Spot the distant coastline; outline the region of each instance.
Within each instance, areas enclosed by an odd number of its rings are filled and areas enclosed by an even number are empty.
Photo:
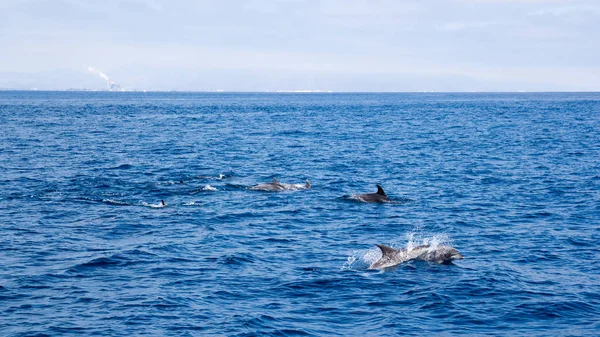
[[[273,93],[275,94],[280,93],[284,94],[295,93],[316,93],[329,94],[333,93],[340,94],[417,94],[467,94],[471,93],[476,94],[496,94],[542,93],[600,93],[600,91],[566,91],[562,90],[558,91],[526,91],[522,90],[512,91],[344,91],[322,90],[306,90],[302,89],[294,90],[265,90],[261,91],[217,90],[138,90],[134,89],[120,90],[92,89],[77,89],[73,88],[67,89],[29,89],[7,88],[0,88],[0,92],[16,92],[20,91],[27,92],[88,92],[111,93]]]

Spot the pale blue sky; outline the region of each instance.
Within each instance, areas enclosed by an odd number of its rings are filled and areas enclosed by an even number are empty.
[[[600,91],[600,1],[554,0],[396,0],[253,1],[129,0],[0,0],[0,88],[53,89],[106,87],[101,78],[87,71],[90,66],[101,70],[122,86],[133,89],[162,90],[230,90],[253,91],[276,90],[389,91],[561,91],[584,90]]]

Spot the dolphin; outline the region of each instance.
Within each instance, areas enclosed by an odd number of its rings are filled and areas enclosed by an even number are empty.
[[[306,179],[306,184],[302,185],[303,184],[291,184],[281,183],[275,178],[273,178],[273,182],[267,183],[259,184],[250,188],[251,190],[274,191],[296,190],[303,189],[310,189],[312,184]]]
[[[441,264],[449,264],[454,260],[464,259],[464,256],[459,251],[452,247],[440,245],[441,246],[422,245],[409,249],[404,248],[400,249],[395,249],[388,246],[377,244],[382,253],[382,257],[370,265],[368,269],[383,269],[395,266],[407,261],[414,260],[433,262]]]
[[[256,185],[250,188],[252,190],[274,191],[281,191],[285,190],[285,187],[275,178],[273,178],[273,182],[268,183],[264,183]]]
[[[366,202],[377,202],[381,203],[385,202],[389,202],[391,201],[388,197],[383,189],[380,185],[376,185],[377,187],[377,193],[361,194],[356,196],[355,198],[361,201]]]

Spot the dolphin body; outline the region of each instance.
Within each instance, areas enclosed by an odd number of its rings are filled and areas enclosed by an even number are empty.
[[[267,183],[259,184],[250,188],[251,190],[274,191],[299,190],[297,189],[308,189],[312,187],[310,183],[307,179],[305,185],[297,184],[289,184],[281,183],[275,178],[273,178],[273,182]]]
[[[407,261],[414,260],[433,262],[441,264],[449,264],[454,260],[463,259],[464,257],[459,251],[454,248],[447,246],[440,246],[420,245],[409,250],[405,248],[399,249],[395,249],[388,246],[377,244],[377,245],[382,252],[382,257],[370,265],[368,269],[383,269],[395,266]]]
[[[366,202],[376,202],[380,203],[389,202],[391,201],[388,197],[383,189],[380,185],[376,185],[377,187],[377,193],[361,194],[356,196],[355,198],[361,201]]]

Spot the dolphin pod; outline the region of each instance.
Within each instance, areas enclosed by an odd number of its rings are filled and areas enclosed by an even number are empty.
[[[448,264],[455,260],[463,259],[464,257],[459,251],[452,247],[441,245],[437,246],[427,245],[418,246],[411,249],[404,248],[400,249],[395,249],[388,246],[377,244],[382,253],[382,257],[370,265],[368,269],[383,269],[395,266],[407,261],[414,260],[433,262],[441,264]]]
[[[369,265],[369,269],[383,269],[396,266],[402,263],[413,260],[422,261],[435,262],[441,264],[449,264],[453,261],[465,258],[458,250],[452,247],[443,245],[422,245],[412,248],[406,248],[396,249],[380,244],[375,245],[381,250],[382,254],[381,258]],[[307,179],[305,184],[293,184],[281,183],[274,177],[272,182],[258,184],[249,188],[250,190],[269,191],[274,192],[298,190],[312,188],[311,183]],[[377,184],[377,192],[357,195],[350,197],[363,202],[372,203],[385,203],[391,201],[381,186]],[[166,206],[165,200],[161,200],[161,206]]]

